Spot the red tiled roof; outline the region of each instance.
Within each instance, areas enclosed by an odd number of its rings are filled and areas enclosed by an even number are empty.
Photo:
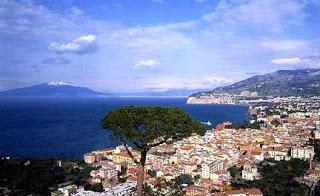
[[[233,195],[242,194],[246,194],[246,192],[242,189],[238,190],[233,190],[225,192],[228,194],[226,195]]]
[[[260,189],[256,188],[252,188],[250,189],[246,189],[247,194],[250,195],[263,195],[263,194]]]

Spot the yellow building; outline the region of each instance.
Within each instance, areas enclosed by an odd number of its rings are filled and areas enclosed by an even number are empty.
[[[315,139],[319,140],[320,138],[320,130],[319,132],[318,130],[314,132],[314,135]]]
[[[116,163],[121,163],[125,162],[128,163],[132,163],[134,162],[131,157],[130,157],[128,153],[124,152],[119,153],[113,154],[112,159],[113,162]],[[138,161],[139,159],[139,158],[134,152],[133,154],[137,159]]]

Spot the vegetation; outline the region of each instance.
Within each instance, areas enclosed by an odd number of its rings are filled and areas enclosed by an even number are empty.
[[[236,125],[231,125],[231,127],[229,128],[242,129],[250,128],[253,129],[260,129],[260,126],[258,122],[256,121],[252,122],[254,123],[247,122],[249,121],[245,121],[241,123]]]
[[[178,185],[182,185],[185,184],[189,185],[194,183],[193,180],[192,176],[191,176],[187,174],[181,174],[180,176],[176,177],[175,181]]]
[[[300,195],[298,196],[308,195],[309,189],[306,185],[301,184],[297,181],[295,179],[304,175],[308,167],[308,163],[299,159],[292,159],[289,161],[282,161],[276,162],[271,160],[267,160],[259,164],[258,168],[261,175],[261,179],[253,181],[246,181],[240,182],[235,180],[231,183],[233,188],[248,188],[257,187],[261,189],[264,195],[268,196],[269,195]]]
[[[200,179],[201,177],[202,176],[198,174],[194,176],[194,181],[196,181]]]
[[[86,190],[90,190],[96,192],[103,192],[104,191],[103,187],[101,183],[96,183],[98,184],[92,184],[94,185],[89,184],[88,183],[85,187]]]
[[[156,177],[156,171],[151,169],[152,170],[148,170],[148,174],[151,175],[149,176],[153,178]]]
[[[314,159],[318,161],[320,161],[320,140],[310,139],[308,142],[308,144],[314,147],[315,153]]]
[[[145,184],[144,187],[143,191],[143,195],[150,196],[182,196],[184,195],[184,191],[182,189],[174,180],[168,181],[163,180],[156,184],[155,187],[156,191],[153,190],[149,185]]]
[[[176,153],[174,152],[158,152],[156,151],[151,153],[156,156],[170,156]]]
[[[185,192],[184,189],[185,188],[184,185],[186,184],[188,185],[193,184],[193,180],[192,176],[185,174],[181,174],[181,175],[170,181],[167,181],[163,179],[159,179],[158,183],[155,186],[156,191],[155,191],[149,186],[145,184],[144,189],[144,195],[153,196],[183,196]]]
[[[85,185],[85,179],[88,175],[86,169],[80,169],[84,166],[87,166],[83,162],[79,161],[68,160],[62,161],[62,165],[58,164],[59,159],[12,159],[0,158],[0,195],[5,195],[6,192],[10,195],[27,195],[31,194],[36,195],[50,195],[50,189],[55,189],[58,184],[68,182],[74,183],[78,185]],[[78,163],[81,165],[83,165],[79,167]]]
[[[320,90],[315,84],[319,84],[320,80],[319,75],[315,74],[320,70],[318,69],[300,69],[298,70],[279,70],[275,72],[262,75],[257,75],[230,85],[216,88],[210,91],[196,93],[190,96],[194,97],[198,97],[202,95],[206,95],[209,96],[218,93],[239,94],[244,91],[257,92],[260,97],[270,96],[277,97],[300,96],[304,97],[311,96],[316,96],[320,95]]]
[[[276,126],[277,128],[281,123],[277,120],[275,119],[271,121],[271,124]]]
[[[102,120],[102,127],[105,129],[111,130],[111,138],[122,142],[131,158],[139,167],[139,171],[137,185],[137,195],[142,196],[142,191],[144,179],[144,169],[147,153],[151,148],[167,142],[173,142],[189,136],[194,133],[203,135],[205,132],[205,128],[198,122],[194,120],[186,113],[182,110],[176,107],[169,108],[167,107],[148,107],[128,106],[110,111]],[[129,148],[129,145],[133,147],[140,152],[140,160],[138,161]]]
[[[236,166],[231,166],[233,167],[228,168],[228,170],[230,174],[230,175],[233,179],[238,177],[242,175],[241,174],[242,168],[240,168]]]
[[[313,146],[315,151],[315,153],[314,160],[316,161],[320,161],[320,140],[310,139],[308,142],[308,144]],[[320,195],[320,182],[318,182],[316,186],[314,191],[314,195]]]

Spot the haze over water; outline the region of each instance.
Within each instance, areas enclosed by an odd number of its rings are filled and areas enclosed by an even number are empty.
[[[249,115],[246,107],[242,106],[228,105],[186,105],[186,98],[121,98],[116,98],[9,98],[4,98],[0,99],[0,155],[22,157],[82,157],[84,153],[97,149],[116,145],[118,144],[108,139],[108,132],[100,128],[100,120],[105,114],[109,110],[125,105],[147,105],[170,106],[177,106],[182,108],[199,121],[210,121],[214,127],[217,123],[220,123],[229,120],[235,123],[238,123],[248,119]]]

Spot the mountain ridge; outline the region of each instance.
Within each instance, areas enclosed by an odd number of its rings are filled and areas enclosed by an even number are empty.
[[[0,92],[0,96],[7,96],[20,97],[25,96],[46,97],[71,97],[76,96],[74,97],[93,96],[106,96],[110,94],[98,92],[90,89],[86,87],[83,87],[72,85],[69,83],[61,81],[56,81],[58,82],[51,82],[25,87],[14,89],[9,90]]]
[[[275,72],[259,75],[254,76],[227,86],[218,87],[210,91],[199,92],[191,95],[188,97],[197,97],[205,95],[224,93],[235,95],[239,95],[244,92],[248,92],[252,93],[256,92],[258,96],[279,96],[283,97],[292,96],[316,96],[320,95],[320,69],[316,68],[309,68],[307,69],[285,70],[279,70]]]

